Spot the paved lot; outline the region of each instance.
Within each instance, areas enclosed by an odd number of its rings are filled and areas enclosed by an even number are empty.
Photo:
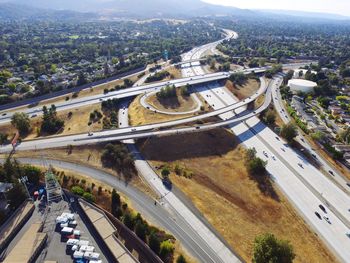
[[[58,228],[57,230],[55,221],[56,217],[62,214],[62,212],[69,212],[75,214],[75,220],[77,221],[77,225],[76,229],[81,231],[81,240],[86,240],[90,241],[90,244],[95,247],[95,251],[100,254],[100,259],[104,262],[108,262],[104,255],[101,252],[102,250],[95,240],[94,236],[90,232],[90,231],[83,220],[74,208],[74,204],[70,207],[68,201],[61,201],[58,203],[53,203],[51,206],[50,211],[46,219],[45,226],[43,231],[48,234],[48,238],[47,245],[35,262],[43,262],[44,260],[48,260],[60,262],[73,262],[71,255],[66,253],[66,245],[65,241],[61,242],[61,235]]]

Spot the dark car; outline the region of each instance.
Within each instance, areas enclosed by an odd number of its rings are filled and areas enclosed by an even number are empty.
[[[322,219],[321,215],[317,212],[315,212],[315,214],[321,221]]]
[[[166,178],[165,176],[162,180],[163,185],[169,190],[173,189],[172,188],[172,183],[168,176]]]
[[[319,206],[319,207],[324,213],[328,213],[327,212],[325,208],[321,203]]]
[[[334,172],[330,170],[328,172],[332,175],[334,176]]]

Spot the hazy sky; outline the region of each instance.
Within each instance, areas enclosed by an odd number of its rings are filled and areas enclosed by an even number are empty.
[[[339,14],[343,15],[350,16],[350,0],[202,0],[202,1],[211,3],[250,9],[275,9],[298,10],[303,11],[322,12]]]

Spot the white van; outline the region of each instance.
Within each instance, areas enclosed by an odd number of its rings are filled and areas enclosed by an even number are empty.
[[[82,245],[84,246],[80,246],[79,251],[84,252],[94,252],[95,248],[92,246],[86,246]]]
[[[102,260],[90,260],[89,263],[102,263]]]

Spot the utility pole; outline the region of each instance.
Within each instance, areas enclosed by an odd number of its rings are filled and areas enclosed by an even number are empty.
[[[24,176],[18,179],[19,181],[19,182],[23,184],[26,190],[28,197],[28,198],[32,199],[32,197],[31,197],[28,189],[26,184],[28,181],[28,177],[26,176]]]

